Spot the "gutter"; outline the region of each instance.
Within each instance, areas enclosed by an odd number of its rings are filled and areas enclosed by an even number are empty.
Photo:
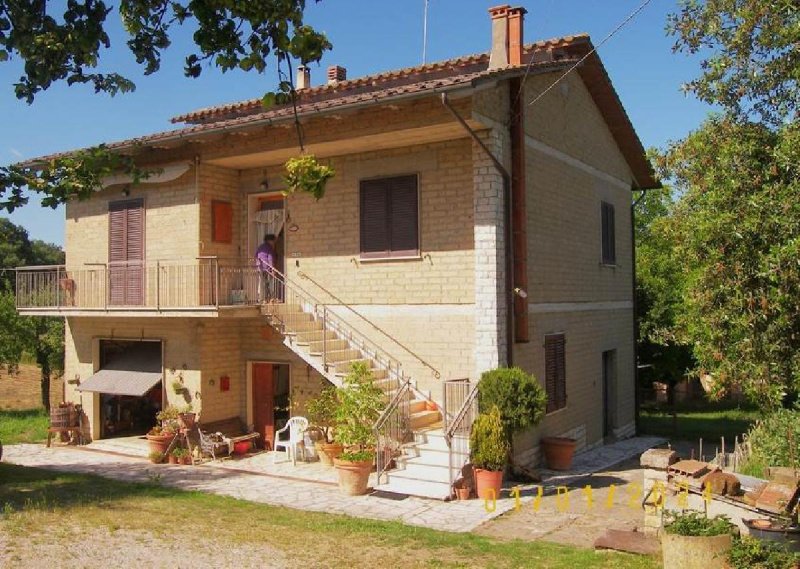
[[[507,337],[506,348],[506,367],[513,367],[514,322],[512,273],[513,267],[513,246],[512,241],[513,237],[511,223],[511,176],[507,170],[491,152],[455,108],[451,106],[446,93],[441,93],[441,99],[442,103],[456,119],[470,136],[479,146],[490,160],[501,175],[503,179],[504,207],[505,260],[505,293],[507,317],[506,322],[506,333]]]

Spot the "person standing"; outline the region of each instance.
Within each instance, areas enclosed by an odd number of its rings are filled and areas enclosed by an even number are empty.
[[[265,234],[263,243],[260,244],[255,253],[256,266],[259,272],[258,292],[260,301],[267,301],[275,299],[274,285],[276,276],[274,272],[275,264],[275,248],[276,238],[274,234]]]

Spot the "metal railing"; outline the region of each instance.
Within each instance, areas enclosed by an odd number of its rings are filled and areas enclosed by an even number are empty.
[[[449,479],[451,486],[458,477],[463,467],[469,460],[469,437],[472,426],[478,415],[478,384],[469,382],[469,380],[455,380],[444,382],[443,411],[445,426],[444,432],[449,451]]]
[[[253,263],[208,257],[201,257],[191,261],[160,260],[147,262],[140,261],[119,263],[94,263],[76,267],[56,266],[20,267],[16,269],[15,287],[17,308],[24,309],[81,310],[185,309],[256,304],[260,301],[258,293],[260,273]]]
[[[393,462],[401,453],[403,444],[409,442],[413,434],[410,424],[410,404],[414,396],[410,383],[407,379],[397,390],[394,396],[375,424],[373,429],[376,440],[376,472],[378,484],[385,472],[393,467]]]

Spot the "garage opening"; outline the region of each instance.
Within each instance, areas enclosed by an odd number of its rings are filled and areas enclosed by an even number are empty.
[[[161,410],[163,398],[162,343],[157,341],[100,340],[100,370],[80,385],[79,390],[100,393],[100,410],[101,438],[132,436],[145,434],[156,422],[155,416]]]

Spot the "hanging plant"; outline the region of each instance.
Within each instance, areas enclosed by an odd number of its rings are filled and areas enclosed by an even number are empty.
[[[317,200],[321,199],[324,195],[327,181],[335,175],[335,171],[332,167],[319,163],[314,155],[308,154],[303,155],[289,159],[285,164],[287,174],[284,179],[288,189],[283,191],[284,196],[288,196],[298,191],[308,192]]]

